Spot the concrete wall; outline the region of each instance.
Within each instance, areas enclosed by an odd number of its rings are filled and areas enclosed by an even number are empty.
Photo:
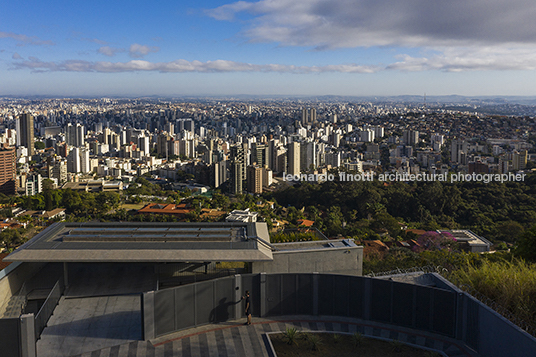
[[[363,252],[363,247],[358,246],[356,247],[332,248],[304,250],[282,251],[273,251],[273,261],[257,262],[252,262],[252,273],[259,273],[263,272],[270,273],[310,273],[314,272],[325,273],[338,273],[362,276]]]
[[[478,320],[478,351],[482,356],[493,357],[511,356],[524,357],[536,356],[536,338],[527,333],[487,306],[479,303]]]
[[[143,324],[144,338],[149,339],[196,326],[217,322],[223,322],[244,317],[244,303],[240,298],[247,289],[251,292],[252,315],[261,317],[291,315],[306,315],[341,316],[361,319],[418,329],[455,338],[457,321],[456,306],[457,296],[455,292],[434,288],[358,276],[310,273],[306,274],[260,274],[237,275],[143,294]]]
[[[37,263],[33,264],[27,263],[13,263],[0,272],[0,318],[3,314],[6,306],[11,297],[19,291],[25,281],[34,276],[46,264]]]

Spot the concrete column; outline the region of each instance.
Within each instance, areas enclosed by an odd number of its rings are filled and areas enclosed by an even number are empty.
[[[69,285],[68,274],[68,263],[66,262],[63,263],[63,267],[64,285],[66,289]]]
[[[142,294],[142,301],[143,331],[143,337],[145,341],[155,338],[156,334],[155,333],[154,307],[155,301],[155,295],[154,291],[150,291],[152,292],[147,292]]]
[[[428,328],[429,331],[433,331],[433,326],[434,320],[433,322],[434,310],[434,296],[433,291],[431,288],[429,292],[430,300],[429,321]]]
[[[364,288],[363,297],[364,297],[363,302],[363,318],[366,320],[370,320],[370,307],[371,301],[370,303],[372,290],[371,287],[371,278],[365,278],[364,284]]]
[[[319,307],[319,273],[317,272],[313,272],[313,315],[318,315]]]
[[[35,319],[34,314],[25,314],[20,316],[21,353],[21,357],[36,357],[36,347],[35,324]]]
[[[234,319],[240,319],[242,316],[242,310],[243,310],[242,306],[241,299],[244,293],[242,290],[242,278],[240,274],[238,274],[234,276],[234,294],[235,308]]]
[[[458,340],[463,340],[464,334],[464,327],[466,326],[465,315],[464,313],[465,309],[464,299],[464,295],[461,291],[457,293],[456,315],[455,334],[455,338]]]
[[[260,274],[260,315],[261,317],[265,317],[267,313],[266,298],[266,273],[264,272]]]

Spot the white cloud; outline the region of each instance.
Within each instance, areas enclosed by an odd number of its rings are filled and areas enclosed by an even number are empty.
[[[136,43],[131,45],[129,51],[129,55],[134,58],[140,58],[152,52],[157,52],[160,50],[159,47],[150,47],[145,45],[141,45]]]
[[[125,72],[148,71],[173,73],[196,72],[207,73],[230,72],[268,72],[295,73],[299,74],[333,72],[350,73],[372,73],[382,69],[377,67],[365,66],[354,64],[319,66],[299,66],[275,64],[254,64],[222,60],[209,61],[205,62],[197,61],[178,60],[169,62],[152,62],[141,60],[134,60],[126,62],[106,62],[102,61],[96,62],[77,60],[72,60],[57,62],[45,62],[31,56],[27,61],[13,63],[13,69],[30,69],[37,72],[54,72],[58,71],[79,72],[99,72],[110,73]]]
[[[23,45],[27,44],[34,45],[54,45],[54,42],[46,40],[42,40],[34,36],[31,37],[23,34],[17,34],[10,32],[4,32],[0,31],[0,38],[10,38],[18,42],[19,45]]]
[[[14,54],[13,52],[12,59],[13,59],[17,60],[22,59],[22,55],[21,57],[20,54],[19,54],[15,52]]]
[[[230,4],[223,5],[217,8],[204,11],[206,14],[218,20],[234,20],[236,14],[243,11],[248,11],[252,9],[256,6],[254,3],[243,1],[240,1]]]
[[[205,11],[210,16],[219,20],[232,20],[242,12],[247,12],[253,16],[243,34],[255,42],[275,42],[291,46],[313,46],[321,49],[342,47],[397,46],[479,45],[522,43],[536,44],[536,27],[533,22],[536,15],[536,2],[529,0],[473,0],[469,1],[455,0],[451,1],[433,0],[312,0],[306,1],[284,0],[263,0],[255,2],[237,2]]]
[[[121,52],[125,52],[125,50],[124,49],[107,46],[102,46],[104,47],[100,47],[97,51],[98,53],[111,57],[115,56],[117,53]]]
[[[105,41],[99,39],[93,38],[81,38],[82,41],[90,42],[95,43],[101,45],[106,45],[109,44]]]
[[[206,10],[207,14],[215,19],[232,21],[246,13],[245,26],[240,33],[252,42],[277,43],[283,46],[295,46],[312,47],[318,50],[328,50],[338,48],[358,48],[379,47],[404,48],[421,48],[425,53],[431,51],[436,53],[430,56],[414,57],[407,55],[400,57],[397,62],[384,66],[388,70],[416,71],[431,70],[454,71],[483,70],[531,70],[536,68],[536,2],[529,0],[454,0],[450,1],[438,0],[312,0],[306,1],[284,0],[261,0],[252,2],[241,1]]]
[[[455,72],[482,70],[536,70],[536,55],[532,47],[528,46],[511,48],[503,47],[466,47],[444,48],[440,49],[438,54],[427,57],[414,57],[406,55],[400,57],[400,61],[389,65],[385,68],[390,70],[413,71],[436,70]]]
[[[301,74],[326,73],[340,73],[357,74],[374,73],[382,71],[401,71],[406,72],[436,70],[448,72],[504,70],[536,70],[536,56],[530,48],[517,48],[505,49],[500,53],[494,48],[468,48],[447,48],[429,56],[416,57],[407,55],[401,55],[396,62],[385,65],[362,65],[354,63],[318,66],[302,66],[278,64],[255,64],[223,60],[219,60],[203,62],[195,60],[189,61],[181,59],[169,62],[151,62],[143,60],[133,60],[126,62],[122,62],[71,60],[56,62],[46,62],[30,56],[26,61],[12,62],[12,69],[29,69],[36,72],[55,72],[59,71],[78,72],[94,72],[109,73],[146,71],[153,72],[178,73],[192,72],[207,73],[238,72],[271,72]]]

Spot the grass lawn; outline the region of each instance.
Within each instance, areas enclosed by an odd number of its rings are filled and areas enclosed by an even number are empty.
[[[138,204],[123,204],[118,208],[122,208],[126,210],[127,211],[134,209],[134,210],[138,210],[144,207],[147,203],[140,203]]]
[[[397,341],[385,341],[361,336],[326,333],[297,333],[294,344],[289,345],[284,333],[270,335],[270,339],[278,357],[307,357],[314,356],[337,357],[355,356],[372,357],[426,357],[441,356],[440,354],[433,352],[406,345]],[[313,349],[313,345],[316,345],[316,350]]]

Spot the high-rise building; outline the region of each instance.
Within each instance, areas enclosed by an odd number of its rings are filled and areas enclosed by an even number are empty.
[[[524,151],[515,151],[512,156],[512,166],[513,170],[524,170],[528,161],[528,154],[527,150],[522,150]]]
[[[193,134],[195,130],[195,125],[193,120],[191,119],[186,118],[176,119],[175,131],[179,132],[177,133],[182,133],[183,131],[187,131],[192,133]]]
[[[8,147],[6,143],[0,149],[0,193],[8,195],[16,194],[17,187],[16,180],[16,151],[14,147]]]
[[[230,193],[235,194],[239,194],[243,192],[242,186],[243,176],[242,174],[243,166],[242,162],[236,161],[232,161],[230,167],[230,178],[229,189]]]
[[[292,142],[289,146],[288,153],[287,151],[288,157],[288,172],[286,173],[293,175],[299,175],[300,173],[300,158],[301,154],[300,147],[300,143],[298,142]]]
[[[330,152],[325,154],[325,161],[326,165],[330,165],[333,169],[334,168],[341,166],[341,153],[338,151],[334,152]]]
[[[244,173],[245,160],[244,151],[244,147],[241,145],[237,145],[230,148],[231,153],[230,174],[230,178],[229,189],[230,193],[237,194],[242,193],[243,189],[242,186],[242,182],[245,176]]]
[[[85,142],[85,127],[78,123],[76,123],[76,125],[69,123],[68,125],[67,123],[66,134],[66,140],[67,144],[75,147],[79,147],[84,146]]]
[[[406,145],[414,145],[418,144],[419,140],[419,131],[407,130],[403,132],[403,143]]]
[[[81,148],[80,151],[80,164],[81,172],[84,173],[88,173],[92,171],[90,156],[89,150],[85,148]]]
[[[30,156],[34,155],[34,119],[32,115],[28,113],[23,113],[18,119],[16,124],[17,138],[17,146],[25,146],[28,150],[28,155]]]
[[[462,162],[462,157],[466,155],[468,150],[468,146],[466,141],[459,139],[453,139],[451,145],[451,161],[455,163],[458,163]]]
[[[267,145],[258,143],[254,143],[252,146],[251,153],[252,157],[250,158],[250,162],[255,163],[260,166],[263,167],[269,164],[270,160],[270,155],[269,148]]]
[[[217,188],[222,184],[228,180],[227,169],[227,167],[228,161],[224,160],[221,161],[212,163],[211,168],[211,175],[212,173],[211,181],[211,185]]]
[[[246,176],[247,183],[247,191],[251,193],[258,194],[262,193],[263,182],[262,177],[263,179],[263,169],[258,166],[247,166],[247,178]]]
[[[81,172],[80,153],[80,149],[76,147],[69,152],[67,159],[67,171],[73,173],[77,173]]]
[[[365,142],[373,142],[375,137],[375,131],[374,131],[370,129],[366,129],[360,132],[360,141]]]
[[[317,147],[316,142],[312,141],[307,141],[300,144],[300,168],[302,172],[312,169],[314,170],[317,166]]]
[[[276,149],[274,163],[275,161],[274,171],[279,173],[282,172],[286,172],[287,170],[287,150],[283,147],[281,146]]]
[[[51,179],[55,179],[56,180],[58,185],[60,185],[66,182],[67,180],[67,161],[58,157],[57,157],[55,161],[51,163],[48,167],[49,178]]]
[[[384,128],[381,126],[376,126],[373,128],[375,135],[373,135],[377,138],[383,138],[384,134]]]
[[[269,187],[273,182],[273,171],[269,168],[267,166],[262,169],[262,186],[265,187]]]
[[[42,192],[42,178],[40,174],[33,174],[35,175],[30,175],[26,180],[25,191],[27,196],[31,196]]]
[[[303,108],[302,111],[302,123],[303,125],[314,124],[316,123],[317,119],[316,109],[312,108],[308,109],[307,108]]]

